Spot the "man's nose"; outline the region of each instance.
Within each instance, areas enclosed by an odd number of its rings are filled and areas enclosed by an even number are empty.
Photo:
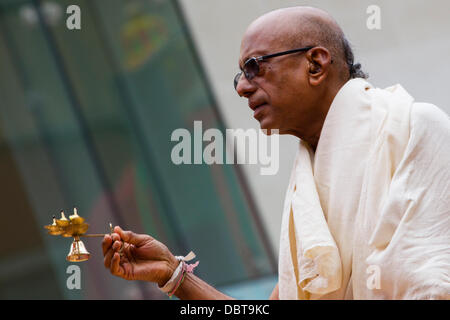
[[[242,73],[237,83],[236,90],[239,96],[248,98],[249,96],[255,92],[257,88],[253,82],[248,80]]]

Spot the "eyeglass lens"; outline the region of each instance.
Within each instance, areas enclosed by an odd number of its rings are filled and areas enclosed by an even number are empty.
[[[255,58],[251,58],[245,62],[243,69],[243,72],[248,81],[254,78],[259,72],[259,65],[256,59]],[[236,89],[239,81],[242,74],[242,72],[240,72],[235,76],[234,81],[234,88]]]

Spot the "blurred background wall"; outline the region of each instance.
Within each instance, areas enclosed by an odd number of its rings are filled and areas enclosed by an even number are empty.
[[[450,113],[445,75],[450,72],[449,5],[447,1],[296,1],[126,0],[0,0],[0,197],[2,205],[0,243],[0,298],[119,299],[165,299],[153,284],[126,281],[113,277],[103,268],[100,239],[89,239],[84,242],[93,257],[80,265],[82,274],[82,290],[69,290],[66,284],[70,239],[51,237],[43,228],[62,208],[69,216],[74,206],[88,220],[91,233],[108,232],[109,222],[140,232],[150,234],[163,242],[176,254],[185,254],[193,249],[201,262],[197,271],[200,277],[237,298],[267,298],[276,282],[278,242],[283,200],[298,140],[287,136],[280,139],[280,170],[276,176],[261,176],[257,165],[174,165],[169,157],[174,144],[169,137],[177,127],[193,131],[193,120],[201,120],[204,128],[259,128],[244,99],[238,98],[231,83],[236,72],[241,36],[250,22],[260,15],[276,8],[297,5],[312,5],[326,10],[334,16],[354,46],[356,59],[370,75],[370,80],[375,86],[384,87],[400,83],[419,101],[431,102]],[[76,3],[81,9],[82,30],[67,30],[65,8]],[[366,26],[368,5],[378,5],[381,10],[381,30],[369,30]]]

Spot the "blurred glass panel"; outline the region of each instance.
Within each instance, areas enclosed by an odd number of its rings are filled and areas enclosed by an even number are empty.
[[[13,236],[17,216],[28,230],[20,235],[27,244],[0,250],[0,270],[12,270],[15,261],[27,261],[28,268],[17,274],[17,282],[0,278],[8,287],[2,295],[7,298],[34,285],[27,280],[38,272],[41,281],[49,284],[42,293],[37,289],[34,294],[39,297],[136,299],[143,298],[165,298],[153,284],[125,281],[111,276],[103,267],[100,238],[84,241],[92,256],[88,262],[80,264],[82,271],[82,290],[67,290],[66,285],[68,263],[64,259],[69,249],[70,240],[48,236],[42,226],[51,222],[51,216],[61,209],[70,210],[75,206],[90,224],[90,233],[107,233],[109,221],[137,232],[150,234],[167,245],[174,254],[182,255],[194,249],[200,262],[197,274],[212,285],[224,285],[273,274],[275,270],[273,255],[260,227],[235,165],[173,165],[170,156],[175,142],[170,141],[171,133],[178,128],[186,128],[193,132],[193,120],[202,120],[203,129],[218,128],[224,131],[224,126],[217,114],[212,96],[192,47],[176,2],[160,0],[11,1],[0,0],[0,118],[2,157],[15,170],[2,169],[16,186],[8,203],[20,213],[6,217]],[[66,6],[76,4],[81,8],[82,30],[66,29]]]

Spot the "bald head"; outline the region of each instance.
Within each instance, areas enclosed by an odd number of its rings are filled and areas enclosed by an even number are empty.
[[[250,46],[257,39],[263,37],[265,41],[269,42],[281,50],[287,50],[307,46],[321,46],[326,48],[330,51],[333,62],[340,76],[345,80],[352,78],[359,77],[366,78],[365,74],[359,70],[360,65],[354,65],[354,57],[350,46],[342,30],[333,17],[325,11],[316,8],[308,7],[291,7],[272,11],[258,18],[247,28],[242,41],[241,51],[246,46]]]
[[[258,18],[247,29],[242,40],[239,65],[242,71],[235,78],[235,87],[238,94],[248,99],[249,106],[254,112],[254,116],[260,123],[262,129],[278,129],[280,134],[292,134],[309,143],[314,149],[318,142],[321,130],[332,101],[342,86],[350,79],[358,76],[357,67],[353,65],[353,55],[341,29],[334,19],[327,13],[319,9],[308,7],[293,7],[272,11]]]

